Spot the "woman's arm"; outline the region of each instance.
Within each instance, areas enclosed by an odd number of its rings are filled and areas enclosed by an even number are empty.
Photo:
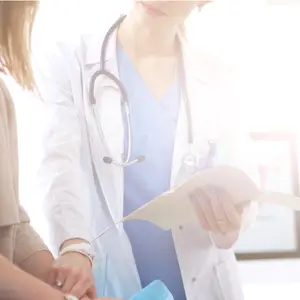
[[[21,207],[20,212],[21,223],[15,226],[16,229],[14,253],[14,263],[18,266],[24,271],[46,282],[49,276],[52,266],[54,260],[52,255],[40,237],[36,232],[30,225],[27,215]]]
[[[63,294],[53,288],[16,267],[2,256],[0,254],[0,300],[49,300],[63,300],[64,298]]]

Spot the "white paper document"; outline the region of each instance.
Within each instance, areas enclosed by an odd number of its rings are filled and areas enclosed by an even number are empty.
[[[294,210],[300,210],[300,198],[292,195],[277,193],[262,193],[246,173],[236,168],[227,166],[218,166],[200,172],[179,186],[161,195],[135,211],[118,222],[119,223],[131,220],[143,220],[151,222],[163,230],[168,230],[192,222],[198,222],[197,215],[189,198],[189,194],[195,190],[209,185],[226,190],[232,197],[236,204],[240,204],[244,202],[255,201],[262,203],[272,203],[276,205],[281,205],[286,206]],[[105,233],[109,229],[101,233],[98,237]]]
[[[300,210],[300,198],[290,195],[279,193],[263,193],[259,190],[254,182],[242,171],[236,168],[225,166],[219,166],[200,172],[181,185],[165,193],[143,206],[124,218],[121,222],[135,219],[150,221],[162,229],[167,230],[186,223],[197,222],[197,217],[195,211],[189,198],[189,193],[196,189],[210,185],[225,189],[232,197],[236,205],[250,200],[265,203],[272,203],[278,205],[283,205],[295,210]]]

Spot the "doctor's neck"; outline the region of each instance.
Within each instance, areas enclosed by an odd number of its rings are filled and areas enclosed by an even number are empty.
[[[137,21],[134,15],[128,13],[128,15],[123,22],[120,27],[118,33],[118,39],[120,43],[124,48],[128,52],[133,56],[138,59],[149,56],[174,56],[176,53],[176,39],[177,27],[173,25],[169,24],[163,24],[165,26],[160,26],[161,24],[149,24]]]

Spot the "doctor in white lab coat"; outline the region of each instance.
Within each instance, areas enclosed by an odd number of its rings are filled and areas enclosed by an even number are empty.
[[[132,241],[123,225],[119,225],[89,245],[92,238],[124,217],[125,197],[126,168],[113,163],[107,163],[107,157],[119,162],[125,158],[123,154],[128,143],[123,112],[120,103],[120,92],[112,81],[103,75],[95,81],[94,91],[96,102],[95,106],[91,105],[90,86],[92,75],[100,69],[101,52],[105,53],[105,68],[127,87],[126,78],[141,77],[153,97],[159,100],[180,72],[176,41],[178,36],[183,59],[184,75],[190,108],[193,143],[190,148],[188,134],[188,116],[183,93],[179,93],[178,112],[172,147],[169,175],[169,188],[190,176],[183,165],[185,155],[193,153],[199,162],[208,157],[209,141],[214,141],[218,150],[213,162],[234,165],[244,170],[251,176],[255,174],[256,166],[251,164],[251,153],[246,132],[241,129],[239,102],[242,96],[231,72],[206,53],[199,53],[195,56],[187,48],[179,28],[191,11],[202,2],[198,1],[167,1],[145,2],[135,1],[132,10],[121,24],[112,31],[103,52],[103,41],[107,31],[100,29],[103,34],[83,36],[71,42],[59,42],[44,60],[36,57],[38,70],[37,83],[44,102],[47,116],[43,148],[43,156],[39,176],[39,187],[44,197],[46,214],[49,221],[53,250],[60,254],[55,267],[58,287],[79,296],[92,288],[82,283],[79,288],[71,277],[91,274],[86,270],[91,269],[92,249],[95,253],[96,283],[99,293],[105,296],[127,299],[146,284],[137,259]],[[255,217],[254,203],[242,209],[236,208],[228,195],[216,196],[208,189],[205,196],[196,198],[200,224],[189,224],[172,229],[172,239],[177,256],[179,273],[184,289],[184,296],[175,296],[175,300],[242,300],[243,296],[237,272],[237,264],[231,247],[238,237],[241,228],[247,219]],[[137,71],[135,75],[131,73],[124,79],[120,74],[128,71],[128,66],[123,67],[120,61],[120,48]],[[148,110],[147,104],[143,103],[146,94],[140,94],[140,105]],[[136,118],[133,112],[131,116],[134,133],[140,126],[135,126]],[[220,240],[211,232],[228,234]],[[145,159],[138,163],[141,167],[152,157],[145,155]],[[134,94],[128,91],[131,110]],[[137,134],[132,134],[133,149],[139,145],[133,141]],[[156,149],[160,149],[160,140],[156,140]],[[135,85],[137,91],[141,88],[136,80]],[[152,237],[144,235],[145,241]],[[182,80],[177,82],[182,89]],[[155,177],[150,184],[157,182]]]

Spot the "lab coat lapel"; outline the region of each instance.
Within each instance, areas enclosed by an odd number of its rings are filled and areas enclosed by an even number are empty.
[[[171,176],[171,181],[170,186],[174,186],[176,182],[177,173],[178,174],[182,163],[182,159],[184,155],[184,154],[188,152],[187,133],[187,121],[185,107],[183,102],[181,98],[181,103],[180,108],[178,122],[176,133],[175,144],[174,142],[173,160]]]

